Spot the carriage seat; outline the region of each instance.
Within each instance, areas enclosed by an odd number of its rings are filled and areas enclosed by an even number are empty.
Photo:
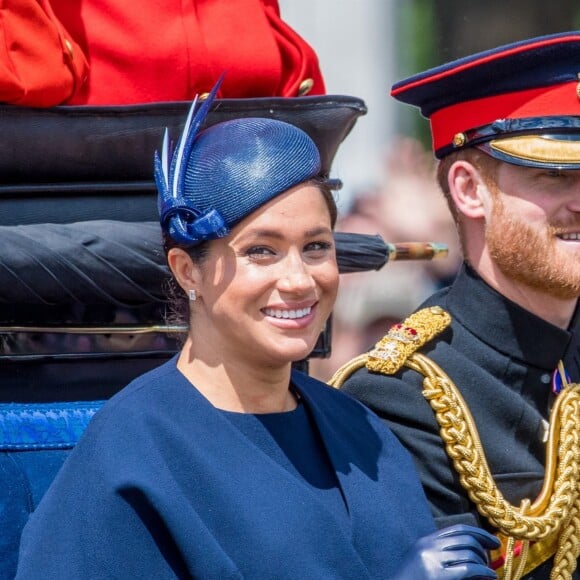
[[[3,492],[0,496],[0,519],[2,526],[0,537],[0,578],[11,578],[15,572],[21,531],[29,516],[36,507],[69,453],[81,436],[92,418],[105,401],[77,401],[49,403],[0,403],[0,488]]]

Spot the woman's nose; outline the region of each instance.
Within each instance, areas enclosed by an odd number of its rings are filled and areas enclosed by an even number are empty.
[[[314,288],[315,284],[314,279],[307,266],[304,262],[301,256],[288,256],[290,257],[281,264],[281,271],[278,283],[279,289],[286,292],[302,292]]]

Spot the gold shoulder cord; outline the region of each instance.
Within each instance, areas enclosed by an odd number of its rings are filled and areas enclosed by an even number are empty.
[[[450,325],[451,319],[448,313],[437,306],[414,313],[401,324],[392,327],[370,352],[357,357],[339,369],[328,383],[338,389],[354,371],[365,366],[371,371],[391,375],[405,366],[423,375],[423,394],[433,409],[446,450],[459,476],[461,484],[482,515],[498,530],[506,554],[503,568],[495,571],[505,580],[517,580],[555,554],[550,580],[567,580],[572,578],[580,552],[580,385],[567,383],[561,365],[560,370],[564,387],[558,396],[550,414],[550,426],[546,452],[546,470],[542,489],[536,501],[524,500],[519,508],[511,505],[502,495],[491,474],[473,417],[455,384],[437,364],[417,350]]]

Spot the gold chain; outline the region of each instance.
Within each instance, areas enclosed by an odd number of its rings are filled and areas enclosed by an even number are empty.
[[[548,442],[545,481],[539,496],[532,504],[520,509],[513,506],[505,499],[495,483],[487,462],[475,424],[466,404],[455,385],[442,369],[431,360],[420,353],[413,353],[404,364],[425,376],[423,394],[433,408],[447,452],[459,475],[461,484],[477,507],[478,511],[506,536],[525,541],[539,540],[557,532],[558,542],[551,578],[561,580],[570,579],[576,567],[580,551],[580,384],[570,384],[560,393],[552,410]]]

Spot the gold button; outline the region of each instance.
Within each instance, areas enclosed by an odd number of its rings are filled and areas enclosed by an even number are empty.
[[[66,48],[68,55],[70,58],[72,60],[74,56],[74,52],[72,44],[68,39],[64,39],[65,48]]]
[[[302,96],[306,95],[310,92],[313,87],[315,81],[311,78],[307,78],[300,83],[298,91],[298,96]]]
[[[541,439],[542,443],[547,443],[549,439],[550,425],[546,420],[542,420],[542,428]]]
[[[462,147],[466,142],[466,137],[464,133],[458,133],[454,135],[453,140],[452,142],[454,147]]]
[[[208,92],[203,92],[205,93],[201,93],[198,97],[198,101],[201,101],[199,102],[206,100],[209,96],[210,93]]]

